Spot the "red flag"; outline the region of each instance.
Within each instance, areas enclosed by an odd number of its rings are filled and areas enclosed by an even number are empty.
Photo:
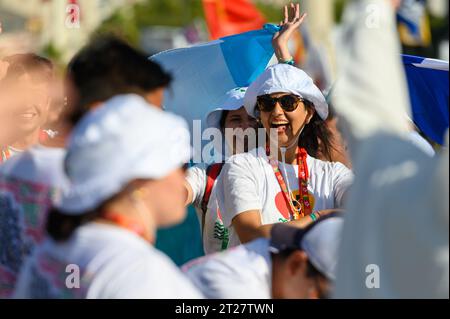
[[[222,37],[240,33],[253,30],[261,29],[265,23],[265,19],[255,6],[248,0],[202,0],[206,18],[206,22],[210,33],[210,39],[214,40]]]

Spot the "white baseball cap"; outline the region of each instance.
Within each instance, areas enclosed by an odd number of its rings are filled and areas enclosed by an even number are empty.
[[[332,214],[317,219],[317,221],[302,229],[284,224],[277,224],[273,226],[271,233],[271,240],[269,250],[273,253],[279,253],[284,250],[295,249],[304,251],[312,265],[322,274],[327,278],[334,281],[336,278],[336,268],[338,260],[339,247],[344,220],[341,214]]]
[[[220,124],[221,117],[223,111],[232,111],[237,110],[243,106],[244,106],[244,97],[248,87],[237,87],[227,92],[223,100],[220,104],[220,106],[209,112],[206,118],[206,123],[209,128],[213,127],[216,128],[221,129]]]
[[[258,96],[275,93],[289,93],[297,95],[304,99],[313,103],[315,109],[319,116],[324,120],[326,120],[328,116],[328,106],[325,98],[313,81],[305,72],[298,68],[287,64],[277,64],[267,68],[248,88],[244,100],[244,105],[249,115],[256,117],[255,111],[257,99]]]
[[[67,146],[67,154],[65,160],[65,168],[70,184],[64,192],[60,201],[55,206],[66,214],[77,215],[96,208],[103,202],[119,192],[130,182],[135,179],[161,179],[190,160],[191,152],[190,137],[186,122],[179,117],[161,110],[147,103],[142,97],[132,94],[115,96],[86,115],[75,128]]]

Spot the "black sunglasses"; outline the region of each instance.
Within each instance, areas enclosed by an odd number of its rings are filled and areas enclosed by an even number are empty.
[[[280,97],[276,98],[269,95],[262,95],[257,97],[257,106],[260,111],[265,112],[272,112],[274,109],[277,103],[279,103],[282,109],[287,112],[291,112],[295,111],[301,102],[306,102],[298,96],[294,95],[284,95]]]

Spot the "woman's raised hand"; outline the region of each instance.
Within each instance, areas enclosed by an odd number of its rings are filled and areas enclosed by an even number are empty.
[[[290,6],[284,6],[284,20],[280,22],[281,30],[275,34],[272,40],[272,44],[274,48],[277,57],[279,61],[288,61],[293,58],[289,52],[288,45],[289,40],[294,32],[296,32],[305,19],[307,15],[306,13],[301,14],[300,8],[300,4],[295,4],[291,3]]]

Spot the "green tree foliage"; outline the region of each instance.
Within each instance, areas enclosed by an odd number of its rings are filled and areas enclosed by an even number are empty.
[[[196,20],[200,19],[204,19],[202,0],[147,0],[130,7],[124,7],[119,9],[108,19],[101,25],[95,33],[112,33],[126,39],[131,43],[135,45],[139,45],[139,30],[148,26],[154,25],[178,27],[186,26]],[[280,7],[256,2],[257,6],[269,22],[279,22],[282,18]]]

